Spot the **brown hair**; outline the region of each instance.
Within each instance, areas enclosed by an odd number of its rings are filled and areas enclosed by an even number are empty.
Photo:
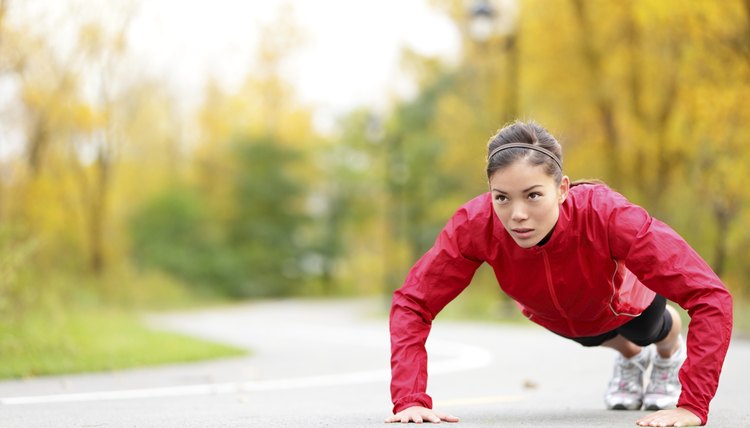
[[[570,187],[572,187],[580,185],[602,185],[606,184],[605,182],[599,179],[593,178],[588,178],[584,179],[581,179],[573,181],[570,183]]]
[[[500,129],[488,142],[487,175],[488,179],[497,171],[516,162],[520,159],[525,159],[532,165],[544,165],[545,172],[554,178],[558,185],[562,179],[562,148],[555,138],[542,126],[532,121],[525,122],[517,121]],[[502,146],[515,143],[523,143],[537,146],[551,153],[556,159],[543,152],[522,147],[514,147],[498,151]]]

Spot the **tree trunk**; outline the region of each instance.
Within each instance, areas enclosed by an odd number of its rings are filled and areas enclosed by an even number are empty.
[[[571,0],[574,7],[575,14],[581,29],[581,47],[584,59],[588,69],[592,86],[593,101],[597,112],[604,135],[604,154],[608,172],[608,180],[613,187],[618,188],[622,181],[622,174],[620,154],[620,136],[616,124],[613,100],[607,94],[605,77],[602,67],[602,54],[593,44],[595,37],[587,8],[589,4],[583,0]]]
[[[107,147],[100,148],[100,153],[96,171],[97,177],[95,184],[95,192],[92,206],[93,210],[91,219],[92,225],[91,267],[94,273],[99,274],[103,273],[106,267],[105,243],[106,239],[106,221],[108,217],[109,198],[111,179],[112,159]]]
[[[27,156],[29,168],[33,178],[38,176],[42,166],[42,157],[48,145],[49,137],[48,127],[45,118],[38,117],[46,113],[39,113],[35,122],[35,124],[28,142],[28,149]]]
[[[507,58],[507,118],[506,122],[512,121],[517,119],[519,114],[519,107],[520,101],[519,97],[520,91],[519,56],[519,51],[518,34],[514,33],[507,36],[506,44]]]
[[[726,263],[728,251],[728,247],[729,229],[733,220],[736,217],[738,210],[733,207],[727,205],[719,202],[714,202],[713,212],[716,223],[717,231],[712,268],[718,276],[722,276],[726,268]]]

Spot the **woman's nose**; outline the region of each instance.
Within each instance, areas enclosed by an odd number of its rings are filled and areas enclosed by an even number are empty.
[[[527,214],[525,208],[522,204],[514,204],[511,216],[512,220],[517,221],[521,221],[526,219],[527,218]]]

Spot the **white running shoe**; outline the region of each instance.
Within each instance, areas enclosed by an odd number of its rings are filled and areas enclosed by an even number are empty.
[[[638,410],[642,407],[644,394],[643,385],[644,374],[652,360],[654,351],[652,346],[642,348],[639,354],[629,359],[625,358],[619,353],[616,357],[613,374],[608,387],[605,397],[605,403],[607,408],[611,410]]]
[[[678,374],[681,366],[686,358],[686,345],[681,335],[679,338],[680,346],[676,352],[669,358],[662,358],[655,352],[652,362],[653,364],[649,383],[646,388],[644,399],[644,408],[647,410],[659,410],[675,408],[681,392],[681,385],[679,381]]]

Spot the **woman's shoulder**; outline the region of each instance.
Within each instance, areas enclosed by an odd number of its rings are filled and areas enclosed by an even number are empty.
[[[453,213],[448,224],[449,228],[456,230],[460,230],[472,232],[489,227],[492,227],[494,212],[492,206],[491,194],[487,192],[479,195],[465,202]]]
[[[572,209],[579,218],[596,218],[599,222],[616,224],[621,225],[625,223],[640,225],[650,217],[649,213],[642,207],[630,201],[624,196],[604,183],[587,183],[573,186],[570,190]]]
[[[492,243],[495,238],[497,228],[502,227],[497,219],[493,209],[491,193],[487,192],[477,196],[460,206],[447,225],[446,230],[455,234],[465,256],[480,260],[486,260],[489,254],[497,249]]]
[[[571,214],[580,219],[587,218],[596,218],[606,223],[613,215],[637,207],[621,194],[604,183],[599,182],[593,183],[576,184],[570,188],[569,195]]]
[[[593,182],[587,181],[585,182],[575,183],[571,184],[569,193],[574,201],[588,205],[594,208],[600,207],[615,206],[622,204],[629,204],[629,201],[621,194],[602,182]]]
[[[455,215],[459,215],[464,216],[468,219],[473,220],[478,220],[490,218],[493,212],[491,194],[490,192],[485,192],[464,203],[456,212]]]

